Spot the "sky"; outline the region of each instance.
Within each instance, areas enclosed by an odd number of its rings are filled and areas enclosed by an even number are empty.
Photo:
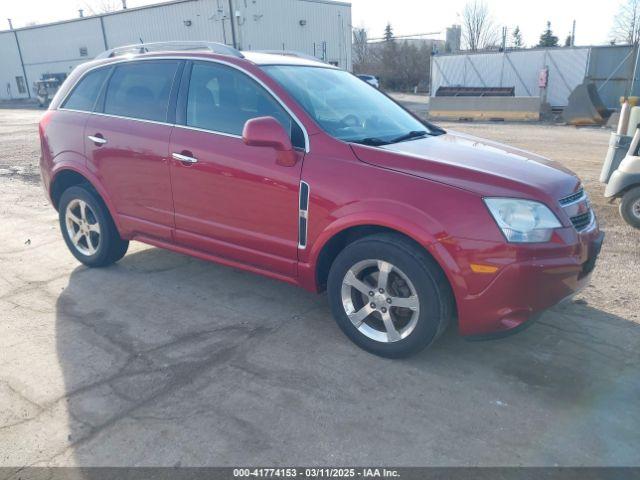
[[[549,19],[552,23],[552,29],[562,42],[570,34],[573,20],[576,19],[576,45],[584,45],[608,43],[614,17],[622,0],[514,0],[486,0],[495,25],[508,27],[510,31],[519,26],[527,47],[536,44]],[[352,26],[367,28],[370,38],[381,37],[386,23],[391,23],[395,34],[400,35],[439,32],[428,38],[443,38],[447,26],[460,22],[460,15],[467,0],[447,0],[443,2],[428,0],[352,0]],[[43,23],[77,17],[79,7],[89,13],[91,6],[96,7],[104,3],[118,3],[118,0],[0,0],[0,31],[8,28],[5,18],[12,18],[14,27],[20,27],[32,22]],[[128,6],[133,7],[158,2],[158,0],[127,0]]]

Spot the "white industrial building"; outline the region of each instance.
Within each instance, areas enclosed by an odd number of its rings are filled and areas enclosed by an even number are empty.
[[[292,50],[309,54],[347,70],[351,70],[351,4],[326,0],[176,0],[168,2],[53,23],[0,31],[0,100],[33,97],[33,83],[46,74],[68,73],[77,65],[91,59],[104,50],[132,43],[178,40],[202,40],[225,43],[242,50]]]

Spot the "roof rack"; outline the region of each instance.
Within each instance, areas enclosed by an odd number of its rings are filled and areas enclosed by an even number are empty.
[[[94,57],[97,59],[109,58],[129,54],[138,54],[147,53],[152,51],[175,50],[207,50],[213,53],[231,56],[239,58],[244,58],[241,52],[234,48],[224,44],[214,42],[198,41],[167,41],[165,42],[158,42],[134,44],[117,47],[105,51]]]
[[[257,53],[277,55],[286,56],[290,56],[304,59],[317,62],[323,62],[322,60],[314,56],[300,52],[296,51],[286,50],[252,50],[252,52]]]

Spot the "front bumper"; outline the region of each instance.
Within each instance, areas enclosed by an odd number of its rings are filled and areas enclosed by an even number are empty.
[[[545,310],[572,296],[588,284],[604,239],[604,234],[595,226],[591,231],[574,235],[575,243],[558,249],[563,255],[554,256],[552,249],[544,254],[537,254],[533,251],[529,252],[521,258],[503,268],[482,291],[474,295],[468,295],[458,303],[458,323],[460,333],[464,336],[481,339],[500,337],[520,331],[529,323],[534,320]]]

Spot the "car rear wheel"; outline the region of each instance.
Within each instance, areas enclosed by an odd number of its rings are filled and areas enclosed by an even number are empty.
[[[635,187],[625,193],[620,204],[620,213],[623,219],[630,225],[636,228],[640,229],[640,187]]]
[[[90,267],[101,267],[110,265],[121,259],[126,253],[129,242],[120,238],[114,223],[105,205],[98,195],[89,186],[73,186],[64,191],[59,202],[59,220],[63,237],[71,253],[81,262]]]
[[[392,358],[406,357],[416,353],[431,344],[445,329],[451,314],[452,296],[447,282],[440,268],[426,252],[402,236],[391,234],[381,234],[364,238],[349,245],[337,256],[330,270],[328,281],[328,293],[332,312],[339,326],[352,341],[365,350],[380,356]]]

